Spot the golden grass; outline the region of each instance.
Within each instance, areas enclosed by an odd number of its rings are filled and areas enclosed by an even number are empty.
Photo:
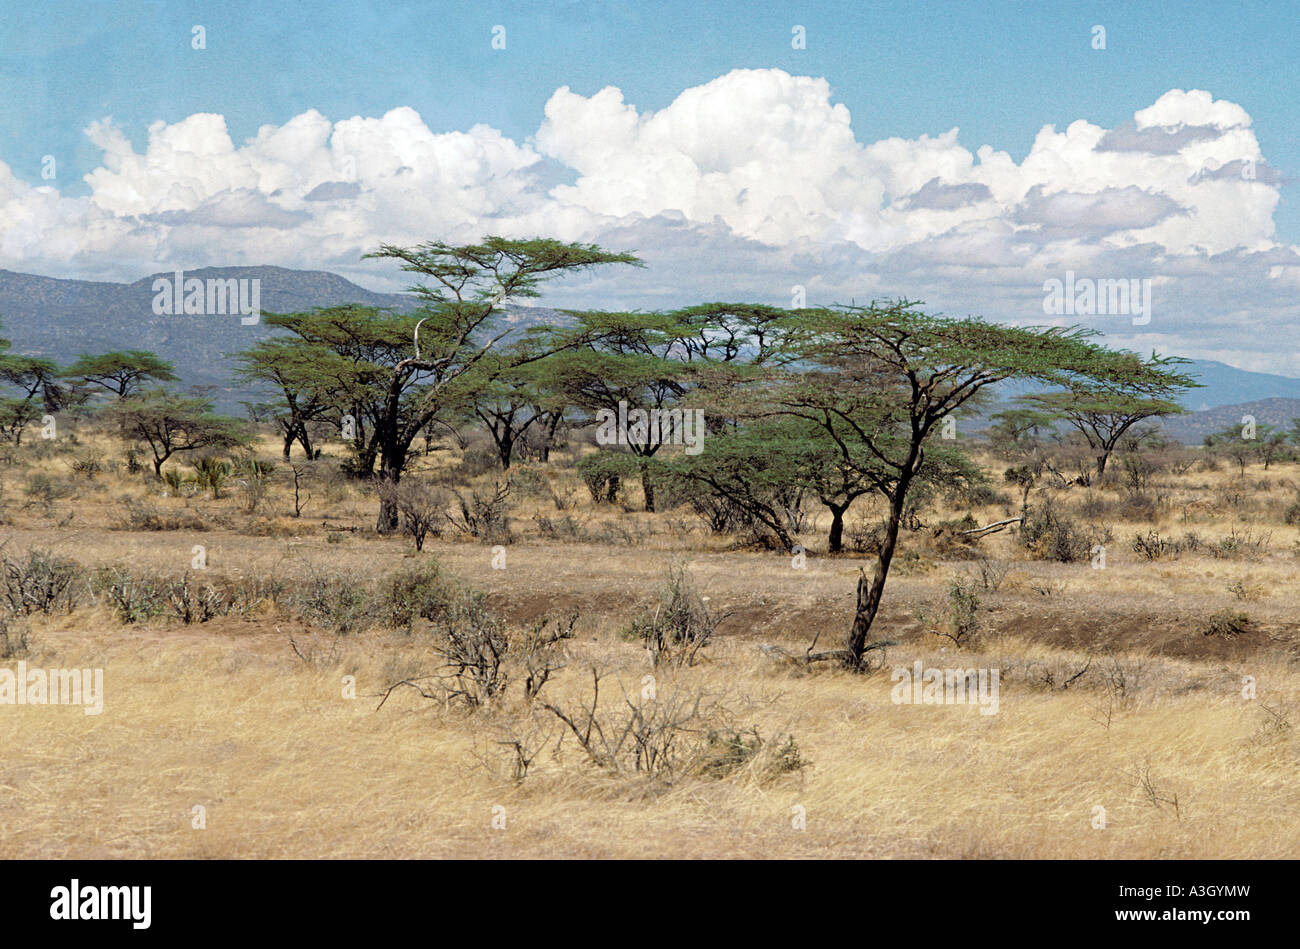
[[[998,715],[982,716],[974,707],[894,705],[888,675],[801,674],[773,666],[740,639],[721,642],[704,665],[665,677],[659,688],[701,689],[726,696],[738,717],[764,734],[793,733],[810,766],[762,785],[744,774],[719,781],[684,775],[669,784],[593,772],[569,742],[554,759],[544,752],[520,786],[511,781],[498,735],[515,733],[525,714],[516,702],[472,715],[401,691],[375,710],[395,652],[418,664],[417,645],[376,635],[351,640],[338,663],[305,665],[293,658],[282,637],[262,632],[223,635],[182,630],[86,632],[70,630],[43,636],[61,666],[102,665],[106,671],[106,711],[97,717],[69,707],[5,708],[0,715],[0,818],[6,828],[0,857],[541,857],[735,856],[1010,857],[1287,857],[1300,848],[1295,734],[1271,731],[1259,705],[1294,709],[1300,678],[1288,663],[1252,662],[1261,698],[1243,701],[1236,671],[1200,669],[1189,662],[1161,669],[1105,724],[1099,688],[1049,691],[1013,674],[1002,686]],[[553,692],[560,702],[586,692],[584,665],[595,660],[635,689],[646,669],[636,646],[583,635]],[[997,657],[897,649],[888,665],[985,665]],[[1079,660],[1003,638],[996,651],[1040,662]],[[1139,782],[1145,768],[1162,798],[1178,797],[1178,809],[1146,799]],[[357,699],[342,697],[345,674],[357,675]],[[207,829],[191,828],[193,806],[206,807]],[[806,809],[806,830],[791,827],[794,806]],[[491,826],[496,805],[505,807],[505,829]],[[1106,808],[1106,829],[1092,827],[1097,806]]]
[[[929,634],[916,615],[938,616],[950,577],[973,568],[928,552],[921,535],[904,540],[920,559],[892,576],[875,636],[897,640],[882,671],[859,677],[824,667],[805,673],[762,656],[757,644],[775,641],[798,653],[818,633],[826,646],[846,629],[860,557],[813,557],[798,571],[785,554],[727,549],[728,540],[668,529],[668,516],[630,513],[578,498],[586,522],[644,524],[644,545],[543,542],[530,527],[532,514],[555,510],[540,498],[521,503],[506,570],[492,570],[490,549],[476,543],[431,540],[428,550],[517,624],[575,607],[582,615],[567,663],[543,695],[568,706],[586,694],[593,663],[634,694],[649,668],[643,651],[617,634],[655,596],[670,558],[681,557],[722,623],[719,638],[696,668],[659,673],[659,688],[717,695],[738,723],[766,737],[792,733],[808,766],[770,780],[747,768],[720,780],[679,773],[671,781],[602,772],[586,762],[549,713],[523,706],[516,684],[496,706],[472,713],[400,690],[378,710],[379,694],[397,678],[432,666],[425,639],[373,631],[337,641],[320,633],[325,658],[309,664],[296,659],[287,639],[312,633],[272,612],[196,626],[120,626],[101,604],[35,623],[35,665],[105,669],[105,711],[88,717],[79,708],[0,706],[0,857],[893,857],[1270,858],[1300,854],[1300,746],[1292,727],[1300,696],[1295,544],[1300,532],[1269,518],[1300,478],[1297,465],[1277,466],[1241,510],[1186,508],[1188,502],[1231,485],[1236,472],[1191,473],[1178,480],[1158,522],[1116,521],[1106,569],[1029,561],[1006,533],[982,541],[986,553],[1014,562],[1001,591],[981,594],[985,633],[966,649]],[[176,573],[189,567],[193,544],[204,544],[213,574],[294,577],[322,569],[361,585],[416,558],[405,541],[368,534],[373,503],[355,487],[315,501],[301,520],[287,517],[285,487],[276,488],[261,515],[241,512],[239,499],[167,498],[144,479],[104,474],[48,508],[23,501],[24,468],[0,472],[6,499],[6,550],[47,547],[90,566],[116,561]],[[998,668],[1002,675],[999,713],[985,717],[975,707],[895,705],[888,671],[919,659],[928,667]],[[1203,553],[1146,563],[1128,548],[1132,534],[1150,529],[1218,538],[1242,523],[1272,532],[1270,551],[1256,560],[1216,560]],[[202,518],[213,530],[150,532],[120,530],[123,495]],[[551,736],[522,784],[510,779],[505,739],[525,733]],[[1260,627],[1231,641],[1202,635],[1203,617],[1223,607],[1246,611]],[[324,516],[361,529],[331,544],[320,525]],[[1005,514],[994,506],[971,512],[982,524]],[[1258,698],[1242,698],[1242,676],[1254,677]],[[342,697],[345,675],[356,675],[356,699]],[[192,828],[194,806],[206,807],[206,829]],[[281,530],[261,537],[253,527],[270,518]],[[505,808],[505,829],[492,827],[496,806]],[[797,808],[806,813],[806,830],[791,826]],[[1105,808],[1106,828],[1093,827],[1097,807]]]

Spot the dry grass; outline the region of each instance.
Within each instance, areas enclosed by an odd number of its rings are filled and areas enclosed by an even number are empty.
[[[637,514],[579,497],[574,513],[590,529],[617,524],[629,538],[542,539],[531,516],[556,509],[547,497],[520,499],[506,570],[494,570],[489,546],[447,538],[429,541],[422,559],[437,557],[516,627],[575,607],[582,614],[563,669],[546,687],[546,699],[569,707],[588,693],[592,665],[606,672],[610,702],[640,690],[649,660],[618,633],[656,597],[668,561],[685,555],[694,583],[723,621],[705,662],[677,671],[657,670],[659,695],[704,693],[726,706],[734,723],[769,738],[793,734],[806,767],[777,777],[746,767],[720,780],[689,771],[658,779],[594,768],[546,711],[525,704],[516,684],[498,703],[475,713],[401,689],[376,709],[388,684],[429,667],[428,638],[371,631],[337,640],[269,609],[199,625],[119,626],[103,604],[86,603],[70,616],[36,617],[32,665],[104,668],[106,704],[99,717],[68,707],[0,707],[1,857],[803,857],[1289,857],[1300,851],[1297,717],[1300,713],[1300,593],[1294,584],[1298,530],[1279,521],[1300,467],[1247,471],[1248,495],[1230,504],[1236,472],[1193,472],[1171,481],[1155,521],[1100,517],[1114,531],[1105,569],[1030,560],[1007,532],[982,540],[981,552],[1010,562],[1002,587],[979,594],[982,632],[967,649],[930,634],[951,578],[975,567],[938,554],[921,531],[904,539],[915,555],[891,579],[876,635],[896,641],[883,670],[864,676],[783,666],[758,652],[763,641],[799,652],[815,635],[838,638],[848,625],[859,556],[813,556],[801,571],[783,554],[735,549],[733,539],[706,536],[687,514]],[[286,487],[274,486],[261,513],[244,513],[239,497],[162,497],[158,486],[121,472],[76,481],[59,458],[21,460],[1,472],[7,549],[51,548],[89,567],[110,562],[180,573],[202,543],[212,575],[299,578],[323,569],[363,584],[416,559],[409,542],[370,533],[374,502],[356,485],[323,489],[301,520],[289,517]],[[986,717],[973,707],[895,705],[888,670],[921,660],[927,667],[996,667],[1001,673],[1000,711]],[[1128,546],[1134,533],[1195,531],[1211,542],[1245,526],[1271,533],[1269,549],[1255,559],[1215,558],[1203,550],[1148,562]],[[124,496],[197,519],[209,530],[121,531]],[[1203,619],[1228,607],[1251,615],[1253,631],[1236,637],[1204,636]],[[22,487],[39,470],[70,481],[72,496],[31,503]],[[512,779],[507,741],[522,737],[538,751],[525,780]],[[303,650],[318,646],[318,661],[302,663],[288,643],[291,634]],[[1006,514],[994,504],[970,512],[982,524]],[[333,543],[322,525],[358,527]],[[806,543],[815,553],[827,523],[822,517]],[[191,828],[194,806],[206,807],[206,830]],[[1254,677],[1259,696],[1242,698],[1242,676]],[[87,435],[81,447],[121,453]],[[347,675],[356,676],[356,699],[342,696]],[[931,511],[926,520],[960,516],[964,510]],[[1105,808],[1106,829],[1093,827],[1096,807]]]

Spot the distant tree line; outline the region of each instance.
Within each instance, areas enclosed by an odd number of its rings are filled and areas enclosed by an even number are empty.
[[[657,426],[631,423],[616,441],[578,460],[585,479],[614,494],[623,481],[638,480],[648,512],[665,496],[688,500],[699,510],[758,524],[787,551],[795,548],[798,512],[807,500],[830,513],[829,551],[842,551],[845,516],[861,497],[875,496],[887,511],[871,571],[860,579],[853,628],[835,657],[859,669],[909,505],[927,488],[977,482],[983,477],[951,432],[952,421],[988,407],[989,387],[1008,379],[1030,382],[1034,393],[994,417],[988,439],[1002,450],[1020,454],[1030,480],[1044,472],[1042,441],[1070,429],[1089,459],[1083,475],[1104,478],[1110,458],[1129,441],[1150,435],[1143,422],[1181,411],[1176,398],[1195,384],[1174,359],[1108,350],[1079,328],[1014,327],[927,314],[916,301],[795,309],[716,301],[661,312],[569,310],[553,324],[516,327],[505,306],[537,295],[544,280],[616,265],[641,266],[637,257],[586,244],[490,237],[477,244],[384,245],[369,257],[395,261],[412,276],[419,307],[409,314],[352,304],[263,317],[276,332],[238,355],[240,377],[267,396],[247,405],[252,420],[275,427],[283,454],[316,458],[325,439],[344,439],[349,474],[380,485],[379,532],[397,530],[400,512],[392,490],[410,469],[419,441],[476,427],[489,438],[498,464],[508,470],[527,440],[542,460],[566,430],[635,409],[680,422],[687,413],[703,413],[702,451],[686,452]],[[210,398],[176,392],[173,366],[141,350],[83,356],[62,370],[47,360],[12,356],[2,341],[0,376],[11,391],[0,403],[0,435],[14,442],[43,414],[76,407],[101,412],[129,439],[148,448],[156,475],[177,454],[248,444],[250,426],[213,413]]]

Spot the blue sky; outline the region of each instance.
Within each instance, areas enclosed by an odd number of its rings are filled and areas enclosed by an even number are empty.
[[[562,84],[589,95],[612,83],[642,109],[662,109],[681,91],[736,68],[774,67],[826,77],[852,113],[859,138],[912,137],[958,127],[969,146],[987,143],[1023,158],[1040,126],[1084,118],[1109,128],[1171,88],[1199,88],[1242,105],[1252,115],[1263,152],[1290,178],[1300,166],[1299,4],[1286,1],[1215,4],[1179,2],[959,2],[955,0],[851,3],[699,2],[638,3],[621,0],[432,3],[88,2],[50,1],[4,12],[0,78],[7,92],[0,106],[0,149],[19,174],[35,183],[43,154],[69,155],[68,173],[85,174],[99,159],[81,132],[90,121],[112,114],[140,146],[149,122],[203,112],[223,113],[236,140],[313,107],[336,120],[411,105],[433,130],[463,129],[482,121],[518,140],[534,133],[545,100]],[[1285,240],[1300,240],[1300,201],[1284,201],[1276,219]],[[194,23],[207,27],[207,57],[199,69],[189,45]],[[1089,29],[1099,23],[1107,28],[1107,50],[1092,50]],[[507,55],[489,45],[496,24],[507,26]],[[791,49],[791,28],[807,27],[807,49]]]
[[[410,170],[423,182],[423,138],[487,127],[508,146],[477,134],[464,170],[449,167],[471,145],[446,137],[427,188],[457,187],[456,218],[427,217],[430,239],[454,225],[505,230],[564,220],[570,239],[621,239],[684,274],[670,247],[714,254],[712,275],[733,274],[738,292],[780,299],[795,281],[830,295],[907,290],[947,252],[979,270],[919,288],[946,306],[974,305],[1004,319],[1031,315],[1044,267],[1071,267],[1070,251],[1041,256],[1047,233],[1090,249],[1076,261],[1105,275],[1166,277],[1162,294],[1184,306],[1204,298],[1203,282],[1254,287],[1244,302],[1281,327],[1293,324],[1300,216],[1294,196],[1300,144],[1295,75],[1297,3],[1219,5],[1153,2],[630,3],[619,0],[441,3],[56,2],[0,12],[0,159],[16,206],[49,229],[39,240],[9,235],[0,267],[124,279],[178,262],[310,264],[308,249],[320,249],[319,265],[364,280],[357,251],[380,239],[399,202],[383,201],[383,183]],[[1231,150],[1149,182],[1141,165],[1114,171],[1108,157],[1024,174],[1008,191],[961,162],[985,144],[1024,164],[1045,125],[1061,133],[1078,120],[1117,134],[1160,100],[1157,125],[1216,129],[1256,150],[1262,166],[1247,231],[1227,227],[1240,202],[1220,195],[1195,208],[1176,190],[1188,176],[1233,160]],[[217,115],[236,151],[265,126],[280,127],[313,110],[330,123],[407,113],[355,134],[379,137],[405,156],[391,168],[363,168],[354,194],[321,173],[291,183],[260,154],[209,180],[204,169],[224,162],[221,130],[186,122],[196,115]],[[743,141],[730,156],[690,122],[714,122],[727,96],[757,112],[736,128],[747,129],[788,108],[820,116],[815,124],[772,125],[768,137],[808,135],[802,148],[745,177]],[[679,150],[699,167],[690,181],[664,176],[655,195],[613,193],[617,182],[600,180],[603,164],[636,185],[664,162],[660,132],[607,156],[592,144],[617,133],[620,108],[645,122],[653,112],[692,142]],[[1245,312],[1235,291],[1213,310],[1166,324],[1163,339],[1203,351],[1238,351],[1257,368],[1300,372],[1294,360],[1256,353],[1248,339],[1222,340],[1225,306]],[[727,296],[694,270],[674,284],[643,277],[625,287],[631,302],[651,306],[681,295]],[[1036,233],[1021,286],[1004,280],[1002,259],[1020,255],[1024,242],[993,251],[1009,226]],[[848,158],[825,172],[815,196],[801,192],[797,179],[808,160],[842,146]],[[86,130],[110,117],[114,135],[142,160],[135,170],[114,168],[106,137]],[[726,200],[698,196],[718,169],[745,179]],[[958,195],[976,199],[991,187],[1001,206],[991,214],[956,214]],[[157,166],[178,150],[198,157],[192,183]],[[708,110],[670,109],[687,90],[715,90]],[[876,188],[847,194],[842,181],[884,166]],[[895,222],[875,214],[904,206],[904,189],[926,214]],[[152,149],[150,125],[175,126],[180,146]],[[917,156],[955,127],[951,155]],[[1076,146],[1063,141],[1027,165],[1049,165]],[[1204,104],[1161,99],[1171,90],[1204,91]],[[320,235],[341,229],[356,238],[327,251]],[[314,158],[280,149],[275,160],[306,168]],[[760,267],[775,272],[770,287],[739,279]],[[1156,332],[1123,330],[1121,342],[1158,342]],[[848,108],[852,143],[843,143],[835,109]],[[569,110],[544,135],[548,104]],[[543,207],[542,191],[582,186]],[[191,48],[193,25],[205,27],[206,50]],[[791,48],[793,26],[806,28],[806,49]],[[1106,49],[1093,49],[1093,26],[1106,27]],[[931,168],[923,181],[901,171],[911,163]],[[492,30],[506,27],[506,49],[492,49]],[[1219,121],[1220,102],[1249,117]],[[110,240],[75,242],[76,226]],[[621,93],[617,105],[595,98],[610,85]],[[785,178],[791,193],[753,183]],[[1177,218],[1198,220],[1201,230],[1178,231]],[[1109,197],[1079,208],[1075,193]],[[47,155],[56,159],[55,177],[41,177]],[[800,277],[811,254],[819,273]],[[1260,291],[1260,273],[1281,283]],[[394,224],[399,239],[420,230]],[[1159,248],[1140,261],[1136,245]],[[316,199],[338,193],[339,208]],[[789,242],[772,234],[794,227]]]

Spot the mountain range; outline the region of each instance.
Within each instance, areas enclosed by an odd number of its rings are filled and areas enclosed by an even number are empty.
[[[0,334],[13,340],[13,351],[68,363],[80,354],[129,349],[147,349],[174,363],[184,384],[209,387],[221,410],[239,413],[239,403],[253,396],[231,376],[235,364],[231,356],[270,334],[264,322],[245,326],[238,315],[155,315],[155,278],[173,278],[172,272],[155,273],[128,284],[55,278],[0,270]],[[1300,417],[1300,379],[1244,370],[1214,360],[1194,360],[1183,369],[1203,384],[1182,397],[1189,414],[1166,420],[1166,432],[1182,441],[1199,442],[1204,433],[1240,423],[1241,415],[1252,414],[1261,422],[1288,425],[1290,417]],[[286,313],[353,302],[407,313],[419,305],[413,294],[372,292],[334,273],[261,266],[208,268],[185,272],[185,277],[203,280],[259,280],[262,313]],[[505,321],[523,326],[562,319],[558,312],[544,307],[508,306]],[[1008,399],[1017,391],[1006,387],[999,395]]]
[[[160,278],[175,281],[173,272],[154,273],[130,284],[63,279],[0,270],[0,334],[12,341],[15,353],[49,358],[62,365],[82,354],[132,349],[150,350],[173,364],[184,385],[206,387],[222,412],[242,414],[240,402],[261,399],[232,375],[238,363],[231,357],[272,333],[263,321],[245,326],[237,312],[224,315],[155,314],[154,280]],[[262,266],[209,268],[183,272],[185,280],[258,280],[261,313],[287,313],[351,303],[409,312],[419,305],[414,294],[372,292],[334,273]],[[504,323],[526,326],[561,315],[539,307],[506,306]]]

